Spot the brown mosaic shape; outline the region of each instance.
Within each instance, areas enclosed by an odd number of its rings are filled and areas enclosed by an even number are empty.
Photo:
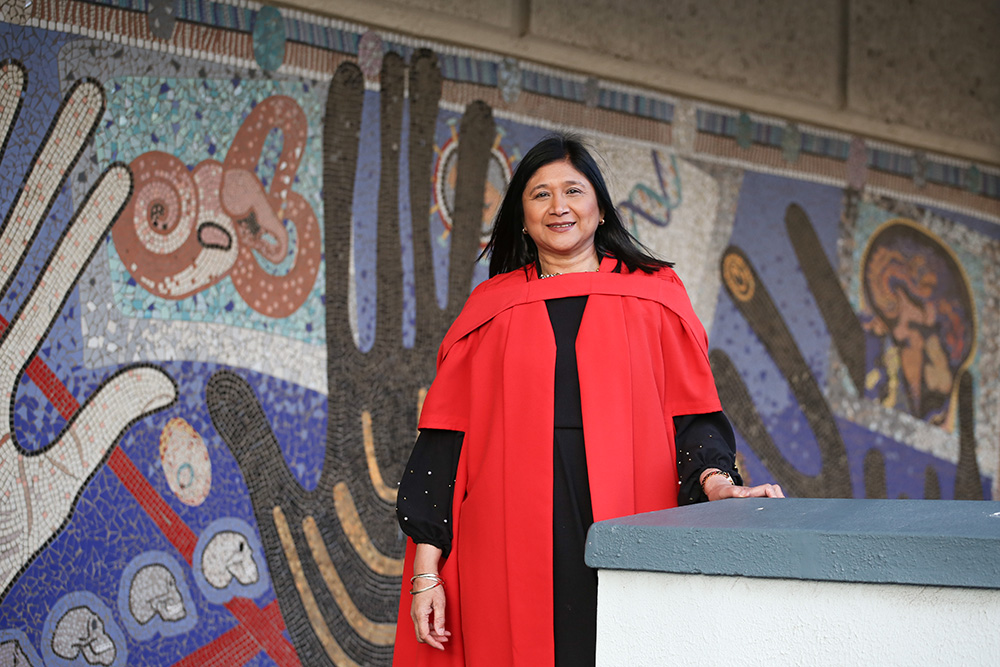
[[[955,499],[970,500],[983,500],[984,496],[976,451],[974,400],[972,374],[966,369],[959,380],[958,401],[959,449],[955,483]]]
[[[820,450],[821,468],[819,475],[811,477],[798,472],[783,456],[769,437],[738,372],[724,353],[713,351],[711,359],[723,405],[754,450],[779,482],[796,495],[819,497],[852,497],[845,445],[835,423],[832,411],[773,300],[746,255],[736,247],[730,246],[723,254],[721,262],[723,282],[733,301],[757,335],[787,382],[811,428]],[[733,266],[739,267],[740,283],[734,280]]]
[[[863,394],[865,371],[865,334],[849,301],[805,211],[795,203],[787,208],[785,220],[786,228],[805,278],[830,334],[831,339],[858,392]]]
[[[924,493],[924,499],[941,499],[940,479],[936,470],[932,465],[928,465],[925,470]]]
[[[884,499],[888,498],[885,458],[881,451],[875,448],[871,448],[866,453],[864,458],[863,467],[865,494],[865,498]]]

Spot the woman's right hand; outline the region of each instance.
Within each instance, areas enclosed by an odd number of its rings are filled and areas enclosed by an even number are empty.
[[[445,629],[445,610],[446,602],[443,584],[412,595],[411,613],[417,640],[439,650],[444,650],[444,644],[452,634]],[[442,550],[430,544],[416,544],[413,570],[415,573],[437,575]],[[435,583],[433,579],[418,577],[413,580],[411,590],[419,590],[427,588]]]
[[[448,641],[451,633],[445,629],[445,608],[446,602],[444,589],[443,585],[414,595],[411,607],[411,617],[414,623],[417,640],[439,650],[444,650],[444,643]],[[425,587],[421,582],[427,580],[417,579],[414,583],[414,590]],[[430,585],[429,580],[426,585]]]

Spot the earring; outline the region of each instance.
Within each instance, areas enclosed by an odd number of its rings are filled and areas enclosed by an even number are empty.
[[[599,225],[603,225],[605,221],[603,217],[602,217],[599,222]]]
[[[525,227],[522,227],[522,233],[526,235],[527,233],[527,231]]]

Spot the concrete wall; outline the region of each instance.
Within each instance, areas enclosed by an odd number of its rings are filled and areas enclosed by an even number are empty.
[[[341,0],[334,8],[319,0],[292,0],[287,3],[372,25],[647,87],[855,133],[996,164],[1000,158],[1000,51],[995,36],[1000,33],[1000,7],[990,0],[960,0],[944,5],[934,0],[821,0],[803,3],[792,0],[744,2],[737,0],[525,0],[454,2],[438,0]]]
[[[657,667],[675,656],[687,656],[703,665],[778,665],[789,666],[875,664],[890,666],[946,664],[991,664],[1000,649],[996,628],[1000,618],[1000,591],[886,584],[858,584],[602,570],[599,574],[598,635],[597,664]]]
[[[1000,164],[962,85],[901,125],[889,124],[889,104],[921,89],[890,76],[899,93],[848,93],[847,44],[827,22],[849,14],[818,3],[821,20],[748,3],[672,5],[671,40],[653,27],[652,3],[437,3],[337,2],[336,16],[227,0],[193,2],[38,0],[3,4],[0,26],[0,328],[0,657],[59,667],[86,662],[68,655],[68,628],[99,619],[104,664],[386,665],[391,660],[404,544],[394,516],[395,485],[411,446],[422,393],[433,379],[436,345],[486,267],[474,261],[498,197],[523,153],[554,127],[581,132],[599,153],[624,223],[644,243],[676,264],[711,339],[710,356],[723,403],[738,432],[738,465],[748,482],[777,481],[796,496],[899,498],[990,498],[1000,494]],[[939,59],[957,58],[976,42],[958,29]],[[995,117],[995,77],[984,75],[978,91]],[[940,108],[970,109],[969,119],[949,125]],[[962,72],[996,65],[981,49]],[[768,40],[795,45],[795,58],[764,47]]]
[[[992,664],[1000,648],[1000,566],[995,557],[1000,541],[1000,502],[773,499],[727,500],[595,523],[588,535],[587,564],[599,568],[597,664],[656,666],[678,659],[710,665],[853,665]]]

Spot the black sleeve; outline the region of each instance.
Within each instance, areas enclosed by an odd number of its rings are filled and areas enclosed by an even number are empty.
[[[707,501],[699,480],[700,474],[707,468],[717,468],[731,474],[734,482],[738,485],[742,485],[742,479],[736,468],[735,455],[736,451],[735,438],[732,427],[722,411],[706,414],[675,416],[674,420],[679,482],[678,495],[678,505],[685,505]]]
[[[452,535],[451,521],[454,486],[464,434],[458,431],[431,429],[423,429],[418,436],[398,488],[396,512],[401,529],[416,543],[427,543],[442,549],[444,558],[448,556],[451,547]]]

